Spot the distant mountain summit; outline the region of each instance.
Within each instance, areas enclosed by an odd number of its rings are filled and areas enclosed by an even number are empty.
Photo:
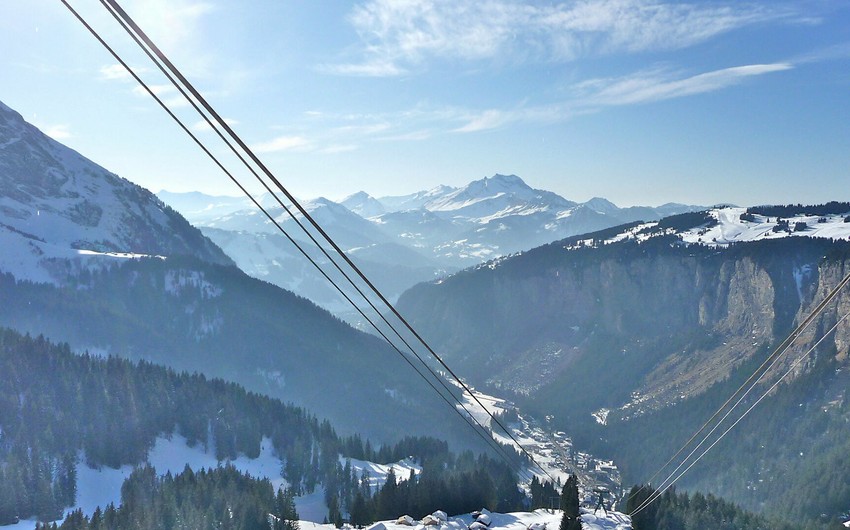
[[[497,174],[492,177],[476,180],[459,189],[455,190],[425,204],[426,209],[436,212],[451,212],[455,214],[478,219],[524,213],[541,209],[561,210],[575,206],[575,202],[569,201],[554,193],[531,188],[519,176]]]
[[[230,259],[181,216],[148,191],[108,171],[69,148],[48,137],[7,106],[0,102],[0,242],[4,250],[0,258],[0,268],[15,275],[19,279],[53,282],[61,280],[63,275],[85,263],[110,261],[129,254],[163,256],[190,255],[211,263],[232,264]]]
[[[351,211],[365,218],[376,216],[386,212],[386,208],[376,199],[365,192],[361,191],[347,197],[340,203]]]

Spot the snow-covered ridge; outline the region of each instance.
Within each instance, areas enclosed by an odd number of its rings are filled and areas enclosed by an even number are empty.
[[[850,212],[817,215],[802,213],[787,217],[771,216],[748,212],[747,208],[726,206],[707,210],[700,222],[681,227],[670,226],[675,223],[654,222],[632,225],[615,234],[607,234],[602,240],[591,234],[586,238],[571,240],[563,247],[568,250],[586,247],[593,247],[627,241],[643,242],[660,236],[673,236],[685,244],[697,244],[715,247],[726,247],[733,244],[793,237],[808,237],[850,241]]]
[[[117,260],[149,256],[192,255],[211,262],[231,263],[227,257],[181,217],[150,192],[104,169],[75,151],[46,136],[5,105],[0,105],[0,243],[4,251],[0,254],[0,272],[12,273],[17,279],[54,283],[61,282],[65,276],[85,268],[107,266]]]
[[[845,221],[850,211],[843,214],[817,215],[801,214],[786,218],[773,217],[756,214],[746,215],[747,208],[726,207],[710,210],[709,214],[718,222],[713,226],[695,227],[681,233],[682,240],[688,243],[701,243],[713,246],[725,246],[732,243],[800,236],[827,238],[839,240],[850,240],[850,222]]]

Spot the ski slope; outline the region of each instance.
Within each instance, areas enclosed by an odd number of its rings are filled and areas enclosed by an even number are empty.
[[[711,210],[709,214],[717,220],[716,226],[705,228],[693,228],[681,234],[682,240],[688,243],[700,243],[708,245],[723,246],[734,243],[805,236],[810,237],[850,240],[850,223],[844,221],[845,215],[827,215],[823,216],[801,215],[787,218],[790,231],[777,229],[777,218],[760,215],[753,215],[753,221],[742,220],[741,216],[746,212],[746,208],[727,207]],[[794,230],[798,222],[805,224],[805,229]]]

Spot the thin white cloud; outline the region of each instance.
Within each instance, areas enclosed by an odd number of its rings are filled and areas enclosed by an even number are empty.
[[[507,123],[512,120],[510,113],[501,110],[489,109],[475,116],[462,126],[454,130],[454,132],[477,132],[497,128]]]
[[[373,61],[360,64],[356,63],[348,64],[325,64],[318,67],[319,71],[324,73],[347,76],[362,77],[393,77],[407,73],[407,70],[385,60]]]
[[[364,135],[368,136],[387,131],[392,127],[390,123],[384,121],[377,123],[371,123],[351,125],[345,125],[334,128],[333,132],[337,134],[346,135],[350,135],[352,134],[361,136]]]
[[[323,71],[342,75],[389,76],[404,74],[428,59],[470,60],[491,59],[558,61],[569,61],[581,57],[618,53],[682,49],[742,27],[777,20],[798,20],[803,16],[783,7],[747,4],[667,3],[655,0],[587,0],[549,5],[528,4],[512,0],[480,0],[476,2],[457,2],[453,0],[370,0],[355,7],[348,18],[360,37],[356,59],[320,67]]]
[[[573,86],[572,97],[553,104],[527,107],[521,106],[511,109],[490,109],[480,112],[458,113],[457,117],[462,120],[462,125],[451,132],[465,133],[476,132],[502,127],[513,122],[546,123],[567,121],[577,115],[599,112],[608,107],[651,103],[721,90],[743,83],[750,78],[793,68],[792,63],[782,63],[747,65],[727,68],[694,75],[685,75],[661,69],[641,72],[617,78],[587,80]]]
[[[828,47],[794,57],[790,62],[797,64],[806,64],[845,59],[850,57],[850,42],[842,42]]]
[[[353,151],[357,149],[357,145],[348,144],[346,145],[332,145],[319,150],[318,152],[324,154],[333,154]]]
[[[346,146],[373,141],[421,141],[446,133],[469,134],[508,127],[517,123],[558,123],[568,121],[576,116],[597,113],[611,107],[652,103],[728,89],[764,75],[782,72],[795,67],[790,61],[781,63],[743,65],[698,73],[689,73],[661,67],[635,72],[625,76],[591,79],[569,86],[561,99],[545,104],[535,105],[524,99],[513,106],[478,109],[454,106],[438,106],[422,103],[410,109],[393,112],[337,114],[312,110],[305,114],[314,140],[308,147],[302,137],[281,136],[277,144],[262,145],[267,150],[298,149],[332,153],[336,146]]]
[[[430,139],[435,135],[435,132],[431,130],[417,130],[410,132],[387,136],[383,136],[376,139],[380,141],[402,141],[406,142],[411,141],[422,141]]]
[[[256,144],[250,147],[255,153],[269,153],[285,151],[302,150],[309,147],[309,142],[304,138],[300,136],[280,136],[269,141]]]
[[[681,78],[673,78],[660,72],[648,72],[611,80],[591,80],[576,86],[580,91],[585,92],[579,99],[586,106],[607,106],[645,103],[687,96],[719,90],[739,84],[752,77],[794,68],[790,63],[747,65],[727,68]]]

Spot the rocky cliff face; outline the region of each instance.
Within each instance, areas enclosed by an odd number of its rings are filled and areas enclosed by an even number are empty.
[[[491,266],[465,272],[437,284],[420,285],[404,295],[398,305],[447,357],[478,383],[486,382],[524,393],[540,391],[599,395],[599,402],[574,396],[588,406],[655,408],[704,391],[758,351],[760,346],[779,342],[846,274],[848,259],[847,244],[828,241],[800,240],[744,245],[726,250],[630,243],[608,248],[568,251],[552,245]],[[850,292],[846,292],[799,341],[803,345],[812,343],[850,309]],[[850,343],[850,324],[842,323],[832,340],[839,358],[846,360]],[[591,388],[600,381],[616,381],[616,388],[600,393]],[[823,257],[828,250],[839,251],[838,255]]]

